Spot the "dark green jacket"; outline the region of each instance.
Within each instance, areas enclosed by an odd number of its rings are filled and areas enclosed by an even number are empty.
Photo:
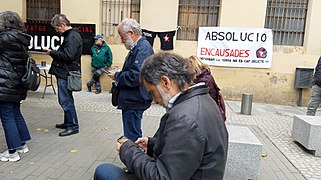
[[[110,67],[112,64],[112,53],[110,48],[104,41],[103,44],[99,52],[99,48],[98,46],[94,44],[91,49],[91,53],[92,59],[91,66],[94,67],[98,68],[105,67]]]

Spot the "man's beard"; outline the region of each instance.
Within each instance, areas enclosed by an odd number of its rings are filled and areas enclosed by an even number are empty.
[[[129,36],[128,36],[126,41],[125,41],[124,45],[127,50],[131,50],[131,47],[134,42]]]
[[[164,105],[163,103],[162,105],[164,108],[168,108],[168,104],[171,99],[171,96],[169,94],[165,93],[163,89],[161,88],[159,84],[157,85],[156,86],[156,87],[160,94],[163,100]]]

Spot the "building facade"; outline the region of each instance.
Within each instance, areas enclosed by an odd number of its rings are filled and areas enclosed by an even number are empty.
[[[0,0],[1,5],[0,11],[10,10],[15,11],[26,21],[45,21],[51,18],[54,13],[65,13],[72,23],[96,24],[96,34],[104,34],[113,52],[114,65],[122,66],[127,51],[120,42],[116,29],[119,22],[123,19],[129,17],[137,18],[143,29],[156,33],[153,46],[155,52],[163,51],[159,32],[175,32],[173,39],[173,50],[166,50],[186,57],[197,54],[197,43],[198,27],[203,26],[258,28],[271,28],[273,33],[273,58],[271,68],[244,68],[211,66],[211,70],[226,100],[240,100],[243,93],[253,93],[253,101],[257,102],[292,105],[296,105],[299,99],[299,90],[294,87],[296,67],[314,68],[320,55],[321,49],[321,27],[317,20],[321,15],[321,1],[317,0],[198,0],[93,0],[89,1],[83,0],[56,0],[52,1],[46,0],[14,0],[8,1]],[[91,57],[85,54],[82,58],[82,65],[83,81],[86,82],[91,76],[90,65]],[[302,90],[302,105],[306,105],[310,96],[310,88]],[[103,90],[109,90],[111,81],[105,75],[102,80]],[[50,62],[50,58],[44,55],[34,54],[35,58],[40,61],[45,59]]]

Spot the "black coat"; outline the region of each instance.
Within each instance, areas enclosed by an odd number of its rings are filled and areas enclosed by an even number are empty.
[[[149,138],[148,147],[148,155],[141,151],[132,141],[128,140],[121,146],[120,153],[120,157],[123,163],[127,166],[128,170],[134,174],[138,179],[147,180],[187,180],[191,179],[196,180],[218,180],[223,179],[227,157],[228,143],[228,133],[222,117],[216,104],[208,93],[208,88],[205,84],[201,86],[194,87],[181,94],[174,103],[173,107],[161,118],[160,126],[154,138]]]
[[[313,85],[314,84],[315,84],[319,86],[320,88],[321,86],[321,57],[320,57],[317,64],[315,68],[314,77]]]
[[[59,50],[51,50],[50,55],[53,59],[49,73],[54,75],[58,78],[67,79],[67,69],[68,67],[68,71],[76,71],[81,69],[80,63],[81,65],[82,45],[82,39],[79,33],[78,34],[78,29],[69,29],[62,34],[64,38],[63,42],[58,49]]]
[[[16,30],[12,30],[10,31],[0,32],[0,102],[18,102],[22,100],[26,99],[27,93],[27,89],[25,89],[21,83],[21,79],[26,72],[26,68],[25,67],[27,62],[28,56],[28,52],[27,52],[31,37],[28,35]]]

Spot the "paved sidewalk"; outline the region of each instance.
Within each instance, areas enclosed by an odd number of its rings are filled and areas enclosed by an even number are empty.
[[[0,179],[76,179],[74,180],[82,179],[87,180],[92,179],[95,168],[102,163],[108,162],[123,166],[118,157],[115,147],[115,141],[122,133],[122,124],[120,111],[113,107],[110,102],[111,97],[109,93],[96,94],[87,92],[79,92],[75,93],[75,100],[80,126],[80,133],[69,137],[59,137],[58,134],[61,130],[54,128],[55,123],[61,123],[63,119],[62,111],[57,102],[57,95],[53,94],[49,87],[46,94],[45,99],[41,99],[42,95],[41,89],[36,92],[30,92],[27,100],[22,102],[22,110],[32,136],[32,140],[28,144],[31,152],[21,155],[21,160],[15,163],[9,162],[0,162]],[[263,144],[263,152],[267,153],[267,157],[262,158],[261,174],[259,179],[265,180],[282,179],[321,179],[321,158],[317,158],[307,152],[300,146],[291,140],[291,134],[293,114],[305,114],[306,109],[286,106],[280,106],[265,104],[253,104],[253,110],[250,116],[240,114],[240,102],[227,101],[226,103],[228,118],[227,124],[245,126],[249,127]],[[164,109],[158,105],[154,105],[144,113],[143,125],[143,133],[147,136],[152,136],[157,129],[160,117],[165,113]],[[6,146],[2,128],[0,128],[0,151],[6,150]]]

